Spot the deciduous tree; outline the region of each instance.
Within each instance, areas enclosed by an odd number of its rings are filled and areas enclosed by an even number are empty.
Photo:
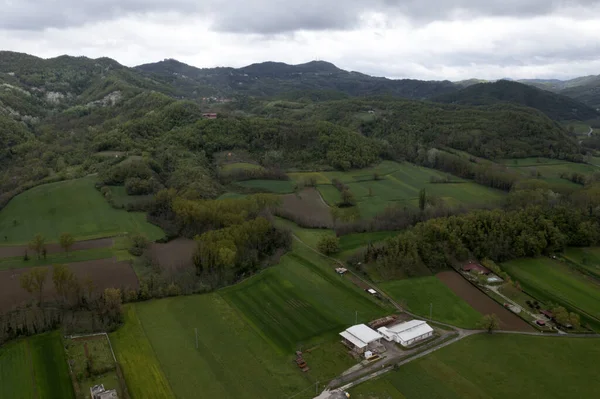
[[[74,237],[69,233],[62,233],[59,239],[60,245],[67,254],[67,256],[69,252],[75,241]]]
[[[322,253],[328,255],[333,254],[339,252],[339,239],[334,236],[325,236],[320,239],[317,245],[318,250]]]
[[[33,239],[29,244],[29,248],[36,252],[38,259],[41,259],[43,252],[45,248],[45,238],[40,234],[36,234]]]
[[[495,314],[488,314],[484,316],[483,317],[479,324],[480,328],[487,330],[488,333],[491,333],[499,328],[500,322],[498,318]]]
[[[25,290],[30,293],[37,293],[40,306],[43,298],[42,296],[48,270],[46,267],[37,267],[30,270],[30,271],[21,275],[20,280],[21,287]]]

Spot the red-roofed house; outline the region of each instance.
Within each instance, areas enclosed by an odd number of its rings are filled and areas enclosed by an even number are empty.
[[[471,262],[463,266],[462,270],[466,272],[470,272],[473,271],[480,274],[487,275],[491,273],[491,270],[477,263]]]
[[[217,119],[217,113],[203,113],[202,115],[204,118],[211,119]]]

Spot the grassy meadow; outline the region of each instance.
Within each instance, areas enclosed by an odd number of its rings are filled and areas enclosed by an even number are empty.
[[[600,355],[600,340],[585,338],[533,337],[520,335],[495,335],[482,334],[469,337],[401,367],[379,378],[359,385],[351,390],[351,397],[360,399],[385,398],[427,399],[432,398],[459,399],[482,398],[519,398],[526,399],[549,398],[591,398],[600,396],[600,381],[596,375],[596,360]]]
[[[400,280],[396,280],[382,283],[378,286],[398,302],[404,304],[410,312],[425,317],[429,317],[430,311],[430,304],[433,304],[432,319],[465,328],[476,328],[478,323],[481,319],[482,315],[475,310],[462,299],[456,295],[444,284],[436,276],[429,276],[427,277],[411,278]]]
[[[595,247],[593,248],[567,248],[564,252],[563,257],[569,261],[576,264],[587,272],[599,278],[600,278],[600,247]]]
[[[282,257],[280,264],[264,271],[235,286],[228,287],[211,294],[171,298],[128,305],[125,326],[110,335],[130,389],[140,389],[132,397],[146,397],[156,383],[162,395],[156,397],[172,397],[166,387],[171,387],[173,397],[194,399],[201,390],[206,397],[275,398],[287,397],[306,389],[298,398],[313,398],[315,381],[330,380],[354,364],[339,341],[338,333],[354,323],[358,313],[358,322],[364,322],[388,313],[380,303],[333,271],[333,264],[296,242],[293,252]],[[307,351],[305,358],[310,368],[309,373],[302,373],[293,361],[297,349]],[[136,367],[141,361],[149,366],[144,368]],[[195,340],[195,329],[198,329],[198,349]]]
[[[256,164],[245,162],[236,162],[224,164],[220,166],[220,171],[225,174],[234,172],[238,171],[253,170],[260,170],[265,169],[261,166]]]
[[[127,305],[125,309],[125,324],[115,332],[110,334],[111,343],[118,361],[123,371],[131,399],[143,398],[170,399],[175,397],[165,376],[160,364],[146,335],[143,327],[137,315],[136,305]]]
[[[424,189],[431,195],[442,198],[450,205],[466,204],[471,205],[485,204],[499,202],[505,194],[500,191],[489,188],[450,175],[451,183],[431,183],[432,178],[439,179],[447,177],[445,173],[407,163],[398,163],[390,161],[384,161],[376,167],[345,172],[291,173],[290,177],[294,180],[301,182],[314,177],[318,189],[326,202],[330,205],[334,205],[340,202],[341,198],[339,191],[331,184],[332,179],[337,179],[348,186],[355,198],[362,218],[370,218],[382,212],[388,206],[397,204],[415,208],[418,204],[419,190]],[[374,179],[374,174],[378,174],[378,180]]]
[[[51,399],[59,398],[64,399],[75,398],[60,334],[56,331],[14,341],[0,347],[0,398],[23,399],[42,399],[46,398]]]
[[[596,329],[600,323],[600,284],[565,264],[548,258],[520,259],[501,264],[503,269],[510,274],[513,280],[519,281],[524,290],[533,296],[545,302],[552,302],[561,304],[572,310],[581,314],[582,318],[586,316],[595,318],[594,324]]]
[[[31,189],[17,196],[9,202],[7,206],[0,211],[0,237],[7,237],[1,241],[3,245],[16,244],[26,244],[38,233],[46,237],[48,242],[57,242],[61,233],[68,232],[74,235],[77,240],[106,237],[124,233],[140,232],[153,240],[161,238],[164,234],[160,228],[147,222],[145,214],[114,209],[108,203],[94,187],[95,180],[90,177],[42,185]]]

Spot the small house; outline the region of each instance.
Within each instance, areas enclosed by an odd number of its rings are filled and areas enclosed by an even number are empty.
[[[474,272],[483,275],[488,275],[492,272],[489,269],[477,263],[473,262],[470,262],[463,266],[462,270],[466,272]]]
[[[349,328],[339,334],[343,339],[343,343],[354,351],[361,354],[368,350],[372,349],[378,346],[382,337],[384,336],[364,324],[359,324]]]
[[[116,390],[114,389],[110,390],[106,390],[103,384],[99,384],[99,385],[92,386],[90,389],[91,398],[94,399],[118,399],[118,395]]]
[[[390,327],[382,327],[377,330],[387,341],[394,341],[406,347],[433,336],[433,330],[425,321],[419,320],[412,320],[406,322],[394,325]]]
[[[207,119],[217,119],[217,113],[203,113],[202,116]]]
[[[552,312],[547,310],[541,310],[540,313],[545,316],[549,319],[551,320],[554,319],[554,316]]]

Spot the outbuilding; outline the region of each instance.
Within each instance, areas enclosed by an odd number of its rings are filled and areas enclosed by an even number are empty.
[[[344,344],[358,353],[363,353],[367,350],[375,348],[383,337],[381,334],[364,324],[360,324],[348,328],[339,334],[343,339]]]
[[[419,320],[413,320],[394,325],[390,327],[382,327],[377,330],[387,341],[394,341],[406,347],[431,337],[433,334],[433,330],[425,321]]]

